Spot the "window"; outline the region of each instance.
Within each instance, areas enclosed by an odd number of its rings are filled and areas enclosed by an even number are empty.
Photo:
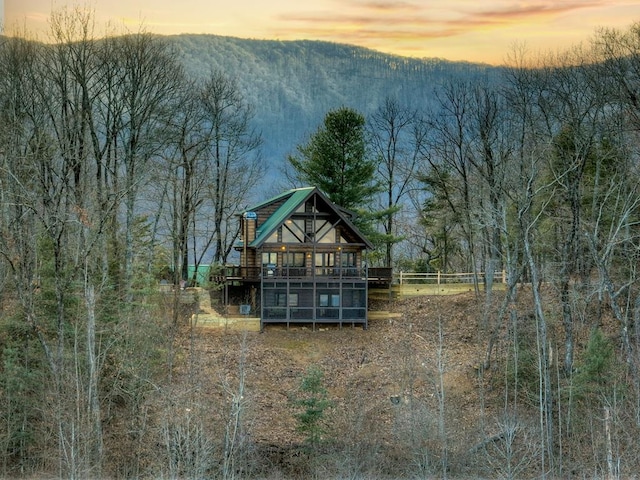
[[[276,230],[275,232],[271,234],[271,235],[266,241],[266,243],[278,243],[278,233]]]
[[[340,295],[336,294],[332,294],[331,297],[331,306],[334,307],[339,307],[340,305]]]
[[[281,227],[282,231],[282,235],[281,240],[284,243],[298,243],[304,241],[304,224],[303,220],[297,219],[290,219],[285,222],[285,224]]]
[[[262,259],[263,273],[270,277],[274,277],[276,275],[277,259],[277,252],[262,252]]]
[[[316,253],[315,258],[315,263],[316,267],[331,267],[335,266],[335,253]]]
[[[336,231],[333,226],[330,222],[325,220],[321,225],[319,219],[316,225],[316,232],[315,236],[318,243],[336,243]]]
[[[276,292],[275,295],[275,306],[280,307],[297,307],[299,304],[299,298],[298,293],[291,293],[287,294],[286,292]]]
[[[356,253],[354,252],[342,252],[341,255],[341,266],[344,267],[355,267],[356,265]]]
[[[305,267],[305,256],[304,252],[288,252],[284,254],[284,266],[293,267]]]
[[[263,265],[267,265],[271,264],[273,265],[277,265],[277,252],[263,252],[262,255],[262,263]]]
[[[290,293],[288,297],[288,306],[291,307],[297,307],[298,305],[298,293]]]
[[[325,276],[334,274],[335,258],[335,254],[327,252],[328,253],[315,253],[315,267],[316,275]]]
[[[340,307],[340,294],[319,294],[318,301],[318,307]]]

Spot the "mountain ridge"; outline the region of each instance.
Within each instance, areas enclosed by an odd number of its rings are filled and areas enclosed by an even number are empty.
[[[271,167],[269,176],[275,176],[287,156],[315,130],[329,110],[345,106],[356,109],[366,116],[375,111],[387,97],[394,97],[399,104],[425,111],[433,106],[434,95],[444,84],[457,81],[494,82],[501,68],[468,62],[454,62],[438,58],[419,59],[388,54],[358,46],[313,40],[256,40],[206,34],[181,34],[163,37],[177,53],[190,77],[204,80],[214,71],[220,71],[236,81],[248,104],[255,109],[254,127],[263,134],[265,162]]]

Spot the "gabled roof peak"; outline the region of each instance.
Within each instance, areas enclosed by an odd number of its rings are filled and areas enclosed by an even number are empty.
[[[311,186],[291,189],[282,193],[248,209],[245,213],[251,211],[259,211],[267,206],[277,202],[282,202],[280,206],[258,228],[255,239],[249,244],[253,247],[260,247],[272,234],[277,228],[281,225],[309,198],[313,195],[319,196],[324,204],[325,204],[339,216],[342,220],[368,248],[372,248],[372,245],[349,219],[346,212],[340,207],[334,204],[316,187]]]
[[[252,211],[258,210],[270,204],[281,200],[297,193],[311,193],[312,191],[317,190],[317,187],[301,187],[288,190],[266,200],[260,203],[247,208],[244,213]]]

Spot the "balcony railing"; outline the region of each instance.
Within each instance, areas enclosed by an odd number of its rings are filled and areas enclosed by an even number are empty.
[[[264,279],[270,279],[277,278],[286,279],[311,278],[354,279],[358,278],[376,281],[384,281],[391,282],[392,276],[392,268],[366,268],[344,267],[284,267],[269,265],[262,267],[253,267],[231,266],[225,267],[224,278],[228,281],[240,280],[245,281],[258,281]]]

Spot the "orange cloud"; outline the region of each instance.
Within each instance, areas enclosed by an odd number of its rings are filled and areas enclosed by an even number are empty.
[[[506,23],[514,23],[525,22],[537,19],[553,17],[603,5],[603,1],[577,1],[560,3],[539,1],[531,3],[519,2],[514,9],[512,0],[503,5],[486,10],[482,9],[483,3],[477,3],[482,8],[468,9],[456,8],[456,3],[451,3],[449,9],[456,18],[438,18],[441,9],[405,2],[349,2],[342,4],[342,8],[335,10],[342,12],[337,14],[333,11],[322,10],[315,13],[298,14],[290,13],[279,15],[278,20],[287,23],[301,23],[305,25],[304,32],[323,34],[324,27],[315,27],[315,25],[331,25],[335,27],[370,26],[369,34],[387,31],[390,25],[402,26],[403,30],[410,29],[431,30],[427,37],[431,38],[438,35],[449,36],[465,32],[472,28],[491,26],[502,26]],[[300,27],[292,26],[291,31],[300,32]]]
[[[565,14],[570,14],[583,9],[592,8],[600,6],[604,2],[596,2],[577,1],[564,3],[550,2],[537,2],[530,5],[524,4],[514,9],[510,4],[504,8],[475,12],[468,15],[465,20],[467,20],[466,24],[480,24],[484,25],[499,24],[506,22],[512,22],[529,21],[534,18],[542,18],[555,17]]]
[[[402,54],[424,51],[427,43],[457,37],[470,39],[476,35],[486,35],[487,30],[510,32],[511,41],[522,40],[512,36],[527,30],[531,35],[534,28],[537,32],[558,33],[555,21],[583,14],[583,10],[610,7],[612,2],[604,0],[574,0],[561,2],[548,0],[527,1],[501,0],[477,2],[453,2],[449,0],[431,0],[427,6],[424,1],[353,0],[346,2],[342,1],[330,4],[326,8],[304,13],[288,13],[277,15],[277,30],[270,30],[280,39],[311,38],[350,43],[388,51],[393,50]],[[480,47],[477,43],[473,43],[475,50]]]

